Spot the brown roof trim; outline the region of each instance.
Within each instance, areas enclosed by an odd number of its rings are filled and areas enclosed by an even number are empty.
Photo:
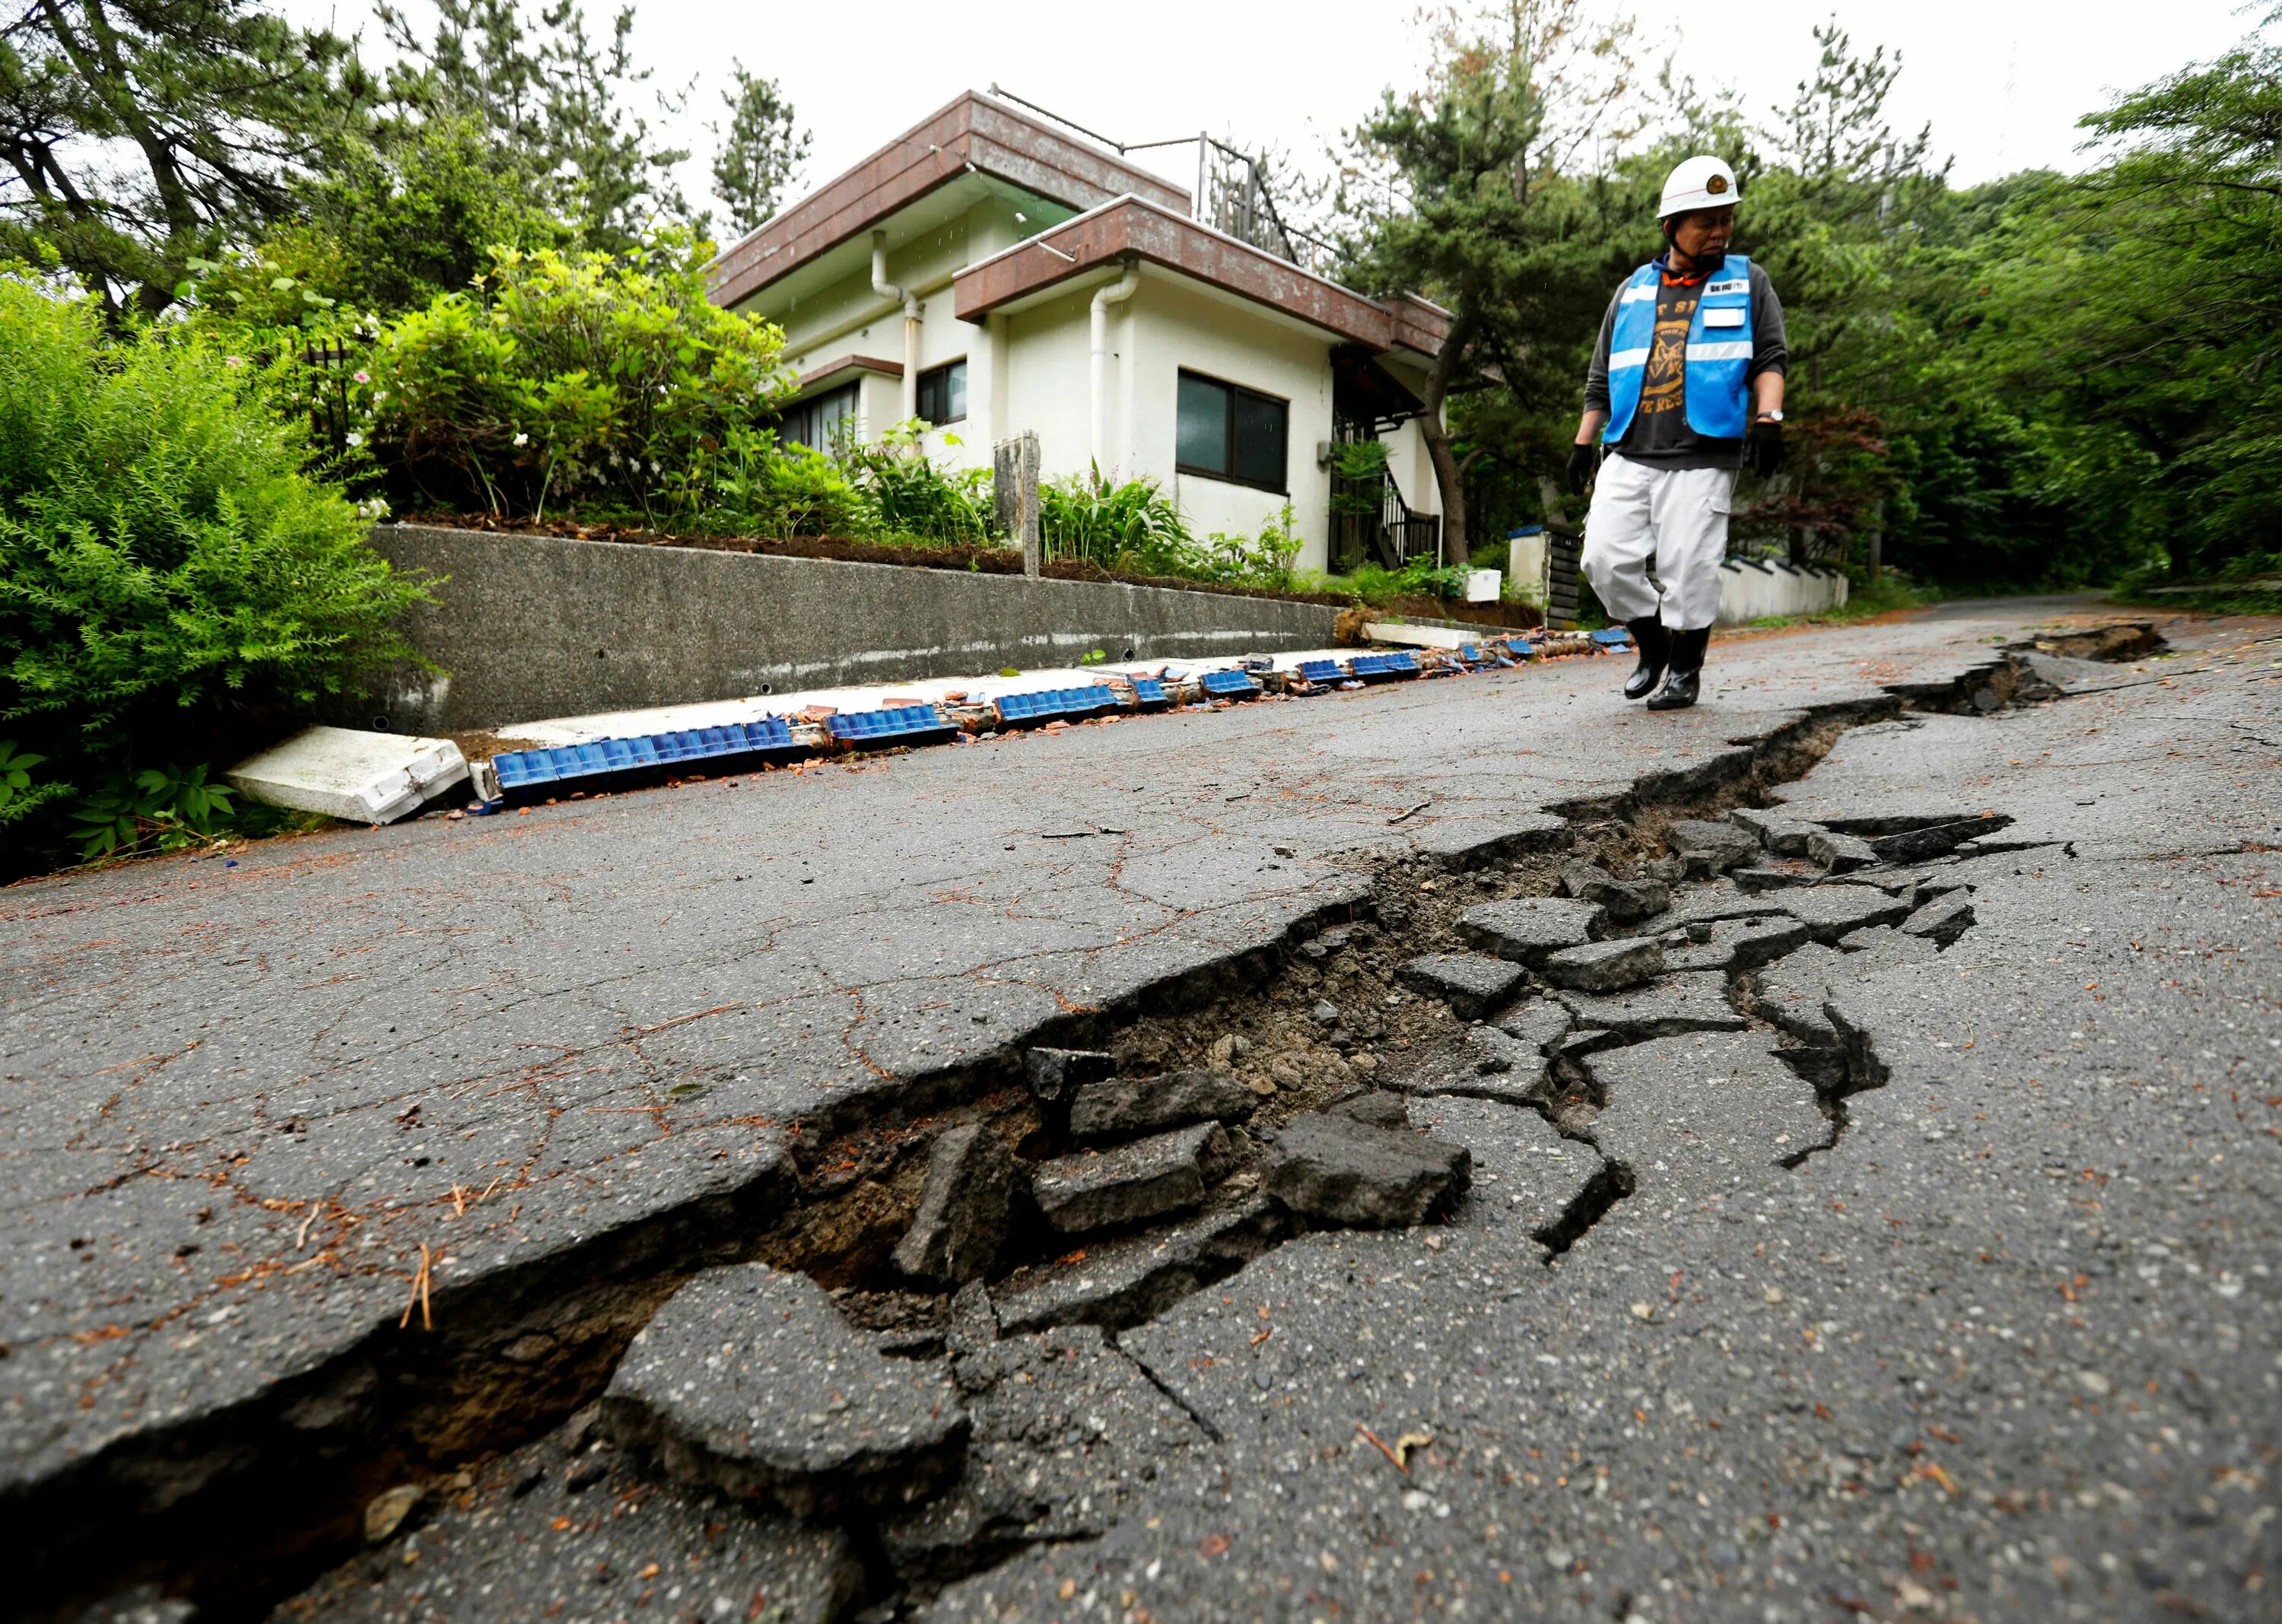
[[[978,322],[995,309],[1067,281],[1136,260],[1162,267],[1280,311],[1378,352],[1401,346],[1431,356],[1448,332],[1448,316],[1423,300],[1404,299],[1389,307],[1140,198],[1125,196],[959,272],[954,281],[957,315]]]
[[[720,255],[708,271],[710,293],[716,305],[733,306],[971,168],[1074,209],[1088,210],[1124,193],[1146,197],[1180,213],[1188,209],[1188,194],[1107,151],[1084,143],[995,98],[968,90],[840,176],[783,211]]]
[[[796,390],[803,391],[836,376],[854,370],[865,370],[900,379],[904,372],[904,363],[896,361],[860,355],[849,355],[801,375],[796,381]]]

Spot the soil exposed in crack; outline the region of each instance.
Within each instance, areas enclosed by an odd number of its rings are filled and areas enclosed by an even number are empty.
[[[634,1333],[699,1268],[755,1259],[804,1272],[834,1289],[842,1314],[895,1353],[934,1357],[952,1319],[950,1294],[912,1289],[889,1260],[920,1201],[929,1144],[945,1127],[977,1121],[1028,1161],[1069,1149],[1067,1124],[1030,1093],[1012,1056],[870,1097],[875,1115],[794,1137],[789,1159],[734,1192],[438,1300],[438,1337],[363,1349],[271,1389],[253,1416],[232,1416],[151,1442],[129,1441],[31,1511],[28,1520],[57,1533],[26,1612],[58,1618],[88,1598],[87,1580],[66,1575],[92,1529],[104,1529],[105,1582],[148,1577],[221,1619],[252,1617],[355,1548],[364,1505],[384,1488],[480,1465],[552,1432],[597,1395]],[[1623,879],[1677,877],[1666,836],[1673,822],[1774,804],[1774,790],[1806,775],[1849,729],[1917,710],[1983,716],[2044,695],[2017,653],[2010,651],[1952,683],[1898,691],[1886,701],[1827,709],[1693,768],[1649,776],[1625,796],[1557,807],[1563,823],[1458,857],[1372,864],[1368,896],[1323,910],[1277,944],[1165,981],[1124,1008],[1071,1016],[1031,1042],[1108,1050],[1129,1076],[1202,1066],[1234,1072],[1261,1100],[1218,1182],[1208,1213],[1253,1199],[1269,1140],[1291,1118],[1450,1061],[1467,1029],[1446,1005],[1402,986],[1404,961],[1455,946],[1457,915],[1481,902],[1556,895],[1564,866],[1585,859]],[[1831,1141],[1797,1153],[1793,1166],[1843,1135],[1845,1096],[1884,1079],[1866,1044],[1820,1045],[1785,1031],[1780,1053],[1816,1091],[1833,1123]],[[1602,1100],[1580,1053],[1556,1056],[1548,1089],[1528,1104],[1566,1137],[1588,1141]],[[1612,1160],[1536,1239],[1556,1260],[1632,1192],[1631,1171]],[[1012,1239],[991,1273],[992,1292],[1014,1292],[1051,1270],[1074,1243],[1019,1208]],[[899,1573],[874,1532],[854,1531],[868,1602],[889,1617],[953,1575]],[[1288,1221],[1198,1265],[1185,1289],[1201,1289],[1296,1229]],[[2081,634],[2061,652],[2074,657],[2142,658],[2153,630]],[[1757,1009],[1755,975],[1731,978],[1731,997],[1754,1027],[1777,1030]],[[120,1481],[136,1485],[126,1510],[141,1559],[119,1562]],[[1210,1437],[1212,1428],[1145,1370],[1148,1381]],[[1011,1555],[1020,1540],[977,1550],[976,1570]]]

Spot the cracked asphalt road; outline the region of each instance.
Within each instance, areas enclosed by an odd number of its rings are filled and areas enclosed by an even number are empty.
[[[2026,627],[2085,606],[2023,602],[1720,648],[1711,703],[1673,718],[1624,708],[1608,661],[1162,719],[535,810],[527,817],[348,832],[18,887],[0,896],[1,1110],[18,1242],[0,1263],[0,1491],[10,1506],[100,1510],[111,1551],[228,1482],[239,1514],[364,1492],[485,1435],[486,1382],[514,1368],[535,1403],[578,1387],[578,1346],[647,1315],[640,1284],[781,1209],[798,1152],[845,1125],[896,1116],[1018,1047],[1265,944],[1361,891],[1391,855],[1468,851],[1657,772],[1696,768],[1820,706],[1957,677]],[[1838,1143],[1789,1169],[1764,1157],[1640,1181],[1548,1270],[1516,1225],[1298,1240],[1118,1342],[1221,1441],[1162,1472],[1098,1542],[1034,1549],[944,1593],[941,1616],[1397,1616],[1536,1609],[1608,1617],[2271,1615],[2278,1317],[2271,1276],[2281,1076],[2274,770],[2282,713],[2270,626],[2171,628],[2180,658],[2082,672],[2054,704],[1855,732],[1789,797],[1808,817],[1997,807],[2015,850],[1973,862],[1980,923],[1951,954],[1861,977],[1839,1000],[1891,1076],[1850,1100]],[[231,1449],[290,1453],[299,1471],[256,1488],[233,1479]],[[1356,1429],[1432,1434],[1400,1473]],[[434,1331],[401,1328],[425,1250]],[[623,1301],[577,1296],[599,1259]]]

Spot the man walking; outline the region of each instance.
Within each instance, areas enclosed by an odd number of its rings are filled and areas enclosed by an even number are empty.
[[[1658,212],[1667,251],[1626,280],[1606,313],[1585,388],[1585,409],[1567,468],[1571,487],[1581,493],[1596,474],[1580,564],[1606,611],[1629,626],[1640,659],[1623,691],[1659,711],[1695,703],[1710,630],[1717,616],[1732,496],[1739,466],[1769,478],[1783,467],[1782,415],[1788,354],[1781,308],[1765,270],[1743,257],[1727,255],[1738,192],[1731,167],[1713,156],[1686,159],[1666,179]],[[1595,438],[1610,455],[1601,462]]]

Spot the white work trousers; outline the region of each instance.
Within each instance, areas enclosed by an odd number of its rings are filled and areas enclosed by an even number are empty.
[[[1582,570],[1612,622],[1658,618],[1669,630],[1709,628],[1717,620],[1720,594],[1720,567],[1725,556],[1736,470],[1726,469],[1665,469],[1616,455],[1606,457],[1599,470],[1587,523],[1581,561]],[[1647,565],[1654,558],[1655,581],[1649,579]]]

